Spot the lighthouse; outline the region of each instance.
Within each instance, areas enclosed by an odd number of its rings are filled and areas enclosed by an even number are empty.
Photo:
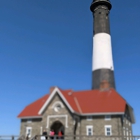
[[[100,87],[103,82],[107,83],[109,88],[115,88],[114,69],[112,53],[111,37],[110,32],[109,14],[112,7],[112,6],[109,0],[93,0],[92,4],[91,2],[90,10],[92,11],[93,15],[93,45],[92,64],[92,89],[100,89]]]

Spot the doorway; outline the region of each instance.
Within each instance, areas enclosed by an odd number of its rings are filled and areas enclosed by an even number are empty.
[[[63,125],[60,121],[56,121],[51,125],[50,129],[51,127],[51,131],[53,129],[55,133],[55,135],[58,135],[58,133],[60,130],[63,136],[65,132],[65,129]]]

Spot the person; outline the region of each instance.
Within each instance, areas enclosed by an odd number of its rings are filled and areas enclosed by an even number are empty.
[[[29,134],[27,134],[26,139],[27,140],[29,140]]]
[[[53,139],[54,139],[54,135],[55,135],[53,128],[50,132],[50,138]]]
[[[59,140],[63,139],[62,138],[62,132],[60,131],[59,130],[58,135]]]
[[[44,138],[47,140],[48,139],[46,130],[44,128],[42,135],[46,137]]]
[[[39,136],[35,135],[34,139],[37,140],[39,138],[37,137]]]

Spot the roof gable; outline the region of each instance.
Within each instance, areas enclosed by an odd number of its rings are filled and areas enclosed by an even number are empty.
[[[42,114],[44,110],[53,98],[57,93],[62,99],[70,110],[72,112],[74,112],[73,108],[71,106],[67,101],[65,97],[63,95],[61,91],[60,91],[56,86],[52,92],[49,97],[44,104],[40,109],[38,113],[40,116]]]

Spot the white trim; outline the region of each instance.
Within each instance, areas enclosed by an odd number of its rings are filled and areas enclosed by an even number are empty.
[[[54,95],[58,93],[59,95],[66,104],[72,113],[74,113],[73,109],[71,107],[63,95],[57,87],[55,87],[55,88],[52,92],[47,100],[39,111],[38,113],[40,116],[46,107],[50,102],[54,96]]]
[[[55,104],[57,105],[53,108],[55,112],[59,112],[62,108],[63,107],[59,104]]]
[[[65,106],[61,103],[63,102],[57,101],[52,105],[52,109],[58,104],[60,104],[63,109],[64,107]]]
[[[129,140],[129,136],[128,138],[129,134],[128,129],[126,132],[127,140]]]
[[[59,118],[64,117],[65,119],[65,127],[68,128],[68,115],[48,115],[47,118],[47,124],[46,128],[49,128],[49,124],[50,120],[49,122],[50,118]]]
[[[26,137],[28,134],[28,130],[30,130],[30,135],[28,137],[30,138],[32,134],[32,127],[26,127]]]
[[[105,136],[112,136],[112,126],[110,125],[106,125],[104,126],[105,128]],[[110,135],[107,135],[107,128],[110,128]]]
[[[123,135],[125,136],[126,134],[126,130],[124,126],[123,128]],[[126,138],[127,137],[125,137],[125,138]]]
[[[110,125],[106,125],[103,127],[113,127]]]
[[[74,100],[77,106],[80,113],[82,113],[82,110],[76,97],[74,97]]]
[[[87,125],[86,128],[86,132],[87,136],[90,136],[88,132],[90,131],[88,131],[90,127],[91,131],[91,137],[93,134],[93,126],[91,125]]]
[[[40,127],[40,135],[42,135],[42,127]]]
[[[125,137],[125,129],[123,129],[123,134]]]

